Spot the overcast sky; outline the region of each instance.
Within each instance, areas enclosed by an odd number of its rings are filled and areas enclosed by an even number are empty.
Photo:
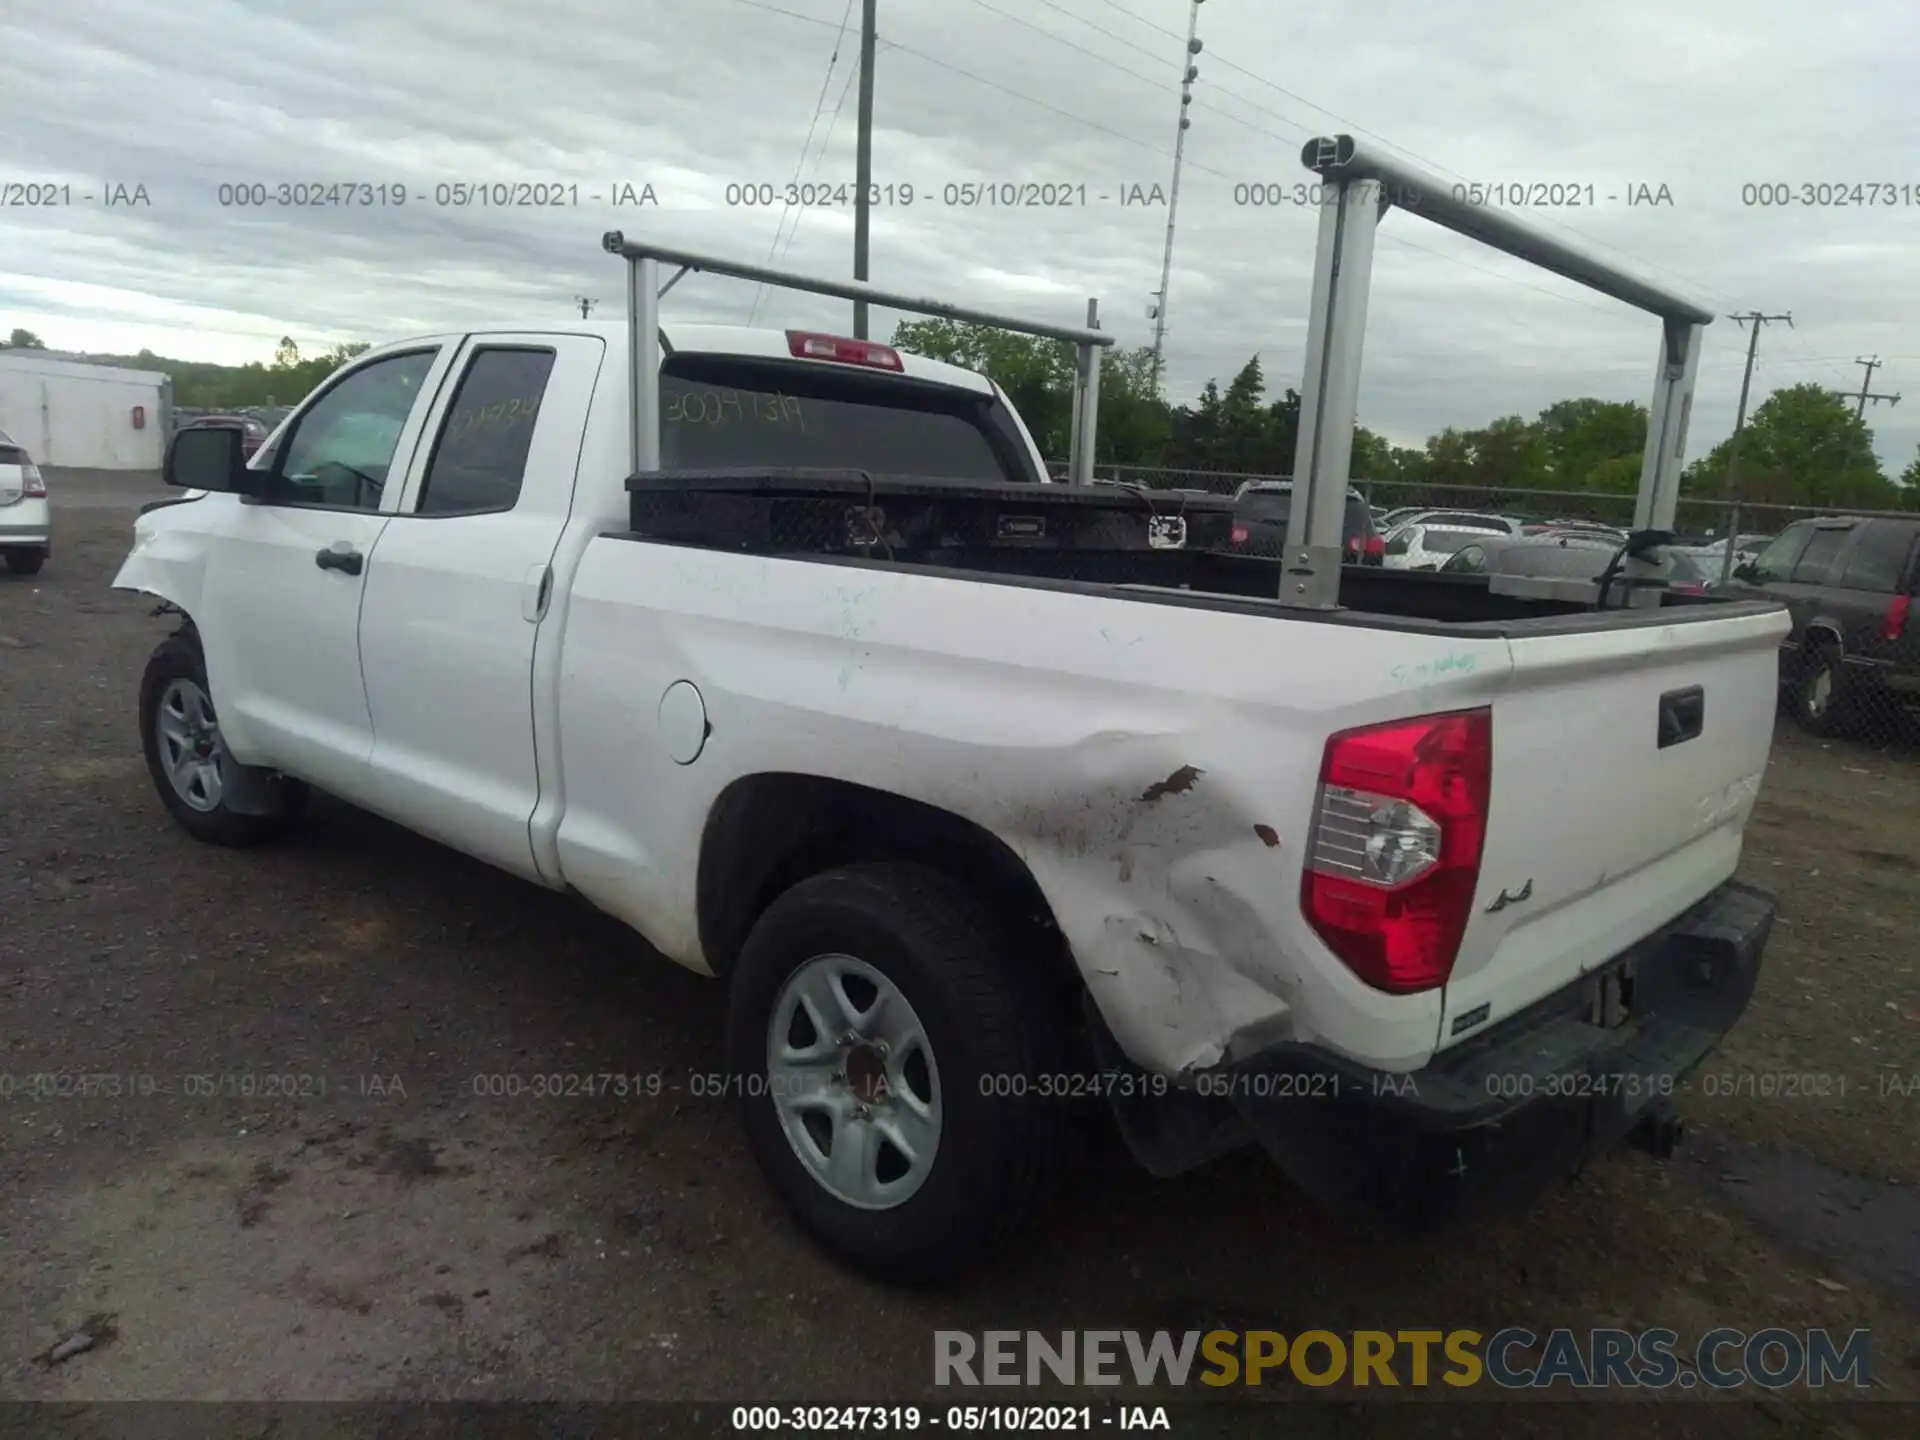
[[[859,8],[847,0],[330,0],[324,5],[263,0],[10,0],[0,12],[0,184],[69,186],[70,204],[0,207],[0,331],[24,324],[57,348],[155,352],[231,362],[268,358],[282,333],[316,345],[571,314],[581,294],[618,313],[622,269],[597,246],[608,227],[806,271],[851,274],[851,207],[781,211],[787,184],[853,181]],[[1746,344],[1734,311],[1792,312],[1762,334],[1754,397],[1802,380],[1858,390],[1856,356],[1881,355],[1872,389],[1911,398],[1867,413],[1891,474],[1913,459],[1920,432],[1920,8],[1905,0],[1620,0],[1589,6],[1470,0],[1394,5],[1375,0],[1205,0],[1169,294],[1168,391],[1181,401],[1259,352],[1272,390],[1299,381],[1315,215],[1292,202],[1305,138],[1346,130],[1454,181],[1554,188],[1532,218],[1712,307],[1688,452],[1699,456],[1732,428]],[[1124,345],[1148,343],[1171,175],[1187,0],[880,0],[873,174],[895,192],[874,214],[871,277],[879,284],[1077,324],[1091,295]],[[1366,345],[1361,421],[1404,443],[1580,394],[1645,402],[1651,393],[1656,321],[1402,213],[1383,224]],[[690,276],[667,299],[668,316],[848,329],[848,306]],[[1010,209],[946,204],[950,184],[1049,182],[1085,205]],[[453,204],[452,184],[577,186],[577,203],[537,209]],[[395,184],[404,205],[280,206],[280,185]],[[267,206],[223,204],[221,186],[265,186]],[[729,204],[728,185],[774,189],[773,206]],[[1868,206],[1833,204],[1835,186],[1879,185]],[[1795,204],[1760,206],[1759,183],[1789,190]],[[1271,183],[1280,205],[1235,203]],[[658,204],[614,206],[622,185]]]

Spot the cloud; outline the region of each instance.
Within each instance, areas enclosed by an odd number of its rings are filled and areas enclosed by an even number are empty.
[[[858,7],[843,0],[548,0],[537,6],[429,0],[177,0],[163,16],[131,0],[12,0],[0,22],[2,182],[64,186],[62,204],[0,207],[0,320],[39,330],[53,345],[128,348],[220,359],[265,358],[280,332],[313,343],[573,314],[578,294],[618,306],[623,277],[597,241],[609,227],[803,271],[849,273]],[[1548,190],[1533,218],[1713,307],[1795,315],[1762,335],[1755,398],[1795,381],[1858,389],[1856,355],[1881,354],[1873,389],[1892,392],[1919,369],[1920,175],[1907,166],[1920,131],[1908,57],[1920,49],[1920,10],[1875,0],[1837,6],[1637,0],[1584,8],[1476,0],[1424,7],[1332,0],[1276,7],[1216,0],[1201,9],[1202,50],[1180,194],[1166,342],[1168,389],[1180,400],[1259,353],[1271,387],[1298,382],[1315,215],[1292,201],[1304,139],[1345,130],[1388,143],[1446,180]],[[892,190],[872,224],[872,278],[892,288],[1078,324],[1090,295],[1123,344],[1147,343],[1168,218],[1164,203],[1122,203],[1169,187],[1187,6],[1179,0],[888,0],[876,73],[874,179]],[[1400,213],[1389,213],[1376,260],[1361,418],[1405,442],[1579,394],[1648,399],[1658,338],[1652,320]],[[1707,330],[1690,450],[1700,454],[1731,427],[1747,339],[1724,317]],[[755,286],[691,276],[668,300],[671,315],[741,322],[755,309]],[[845,326],[841,303],[767,293],[754,316],[763,325]],[[1920,405],[1870,411],[1883,460],[1897,471],[1920,444]],[[386,203],[281,205],[353,181]],[[146,205],[108,206],[113,185],[145,187]],[[779,203],[796,177],[818,202],[795,211]],[[1628,205],[1642,185],[1671,204]]]

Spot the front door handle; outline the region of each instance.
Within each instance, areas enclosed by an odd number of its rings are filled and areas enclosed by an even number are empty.
[[[319,568],[337,570],[350,575],[358,575],[363,572],[364,556],[348,542],[337,542],[334,546],[318,551],[315,557],[315,563]]]

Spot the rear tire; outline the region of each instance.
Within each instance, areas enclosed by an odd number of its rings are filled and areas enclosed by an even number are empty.
[[[38,574],[47,559],[48,553],[45,549],[10,549],[5,552],[6,565],[9,571],[15,575],[30,576]]]
[[[1792,709],[1797,722],[1808,734],[1824,738],[1837,735],[1846,730],[1849,698],[1845,693],[1844,665],[1839,648],[1829,643],[1815,646],[1808,653],[1792,693]]]
[[[955,1273],[985,1245],[1025,1220],[1045,1193],[1066,1134],[1067,1106],[1040,1095],[1041,1077],[1064,1069],[1064,1027],[1055,998],[1037,980],[1037,957],[1022,955],[992,909],[946,875],[921,865],[887,862],[845,867],[806,879],[776,899],[755,925],[740,955],[730,986],[726,1049],[752,1154],[777,1193],[814,1240],[860,1271],[894,1281],[928,1281]]]
[[[190,633],[181,632],[165,640],[153,651],[142,679],[139,710],[144,752],[150,774],[164,806],[184,831],[203,842],[236,848],[257,845],[285,833],[303,816],[311,797],[307,785],[297,780],[276,777],[271,784],[276,806],[270,814],[244,814],[230,808],[221,770],[236,764],[225,754],[213,708],[200,645]]]

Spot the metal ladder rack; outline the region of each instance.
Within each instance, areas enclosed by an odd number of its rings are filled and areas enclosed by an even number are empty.
[[[1324,180],[1294,471],[1294,490],[1279,597],[1283,603],[1310,609],[1337,608],[1343,527],[1376,228],[1390,207],[1400,209],[1660,317],[1662,332],[1634,523],[1635,531],[1672,529],[1703,328],[1715,315],[1702,305],[1603,261],[1506,211],[1468,203],[1458,186],[1342,135],[1312,139],[1302,148],[1301,163]]]
[[[1069,478],[1075,484],[1091,483],[1095,450],[1101,351],[1114,343],[1114,337],[1096,329],[1097,301],[1089,301],[1086,328],[1045,324],[929,298],[885,290],[866,282],[824,279],[627,238],[617,230],[602,237],[603,249],[628,261],[627,308],[630,373],[630,464],[633,474],[657,470],[660,464],[659,370],[660,360],[659,300],[686,272],[698,271],[758,282],[784,289],[846,299],[914,314],[963,321],[1074,344],[1076,359]],[[662,263],[680,267],[664,287],[658,281]]]

